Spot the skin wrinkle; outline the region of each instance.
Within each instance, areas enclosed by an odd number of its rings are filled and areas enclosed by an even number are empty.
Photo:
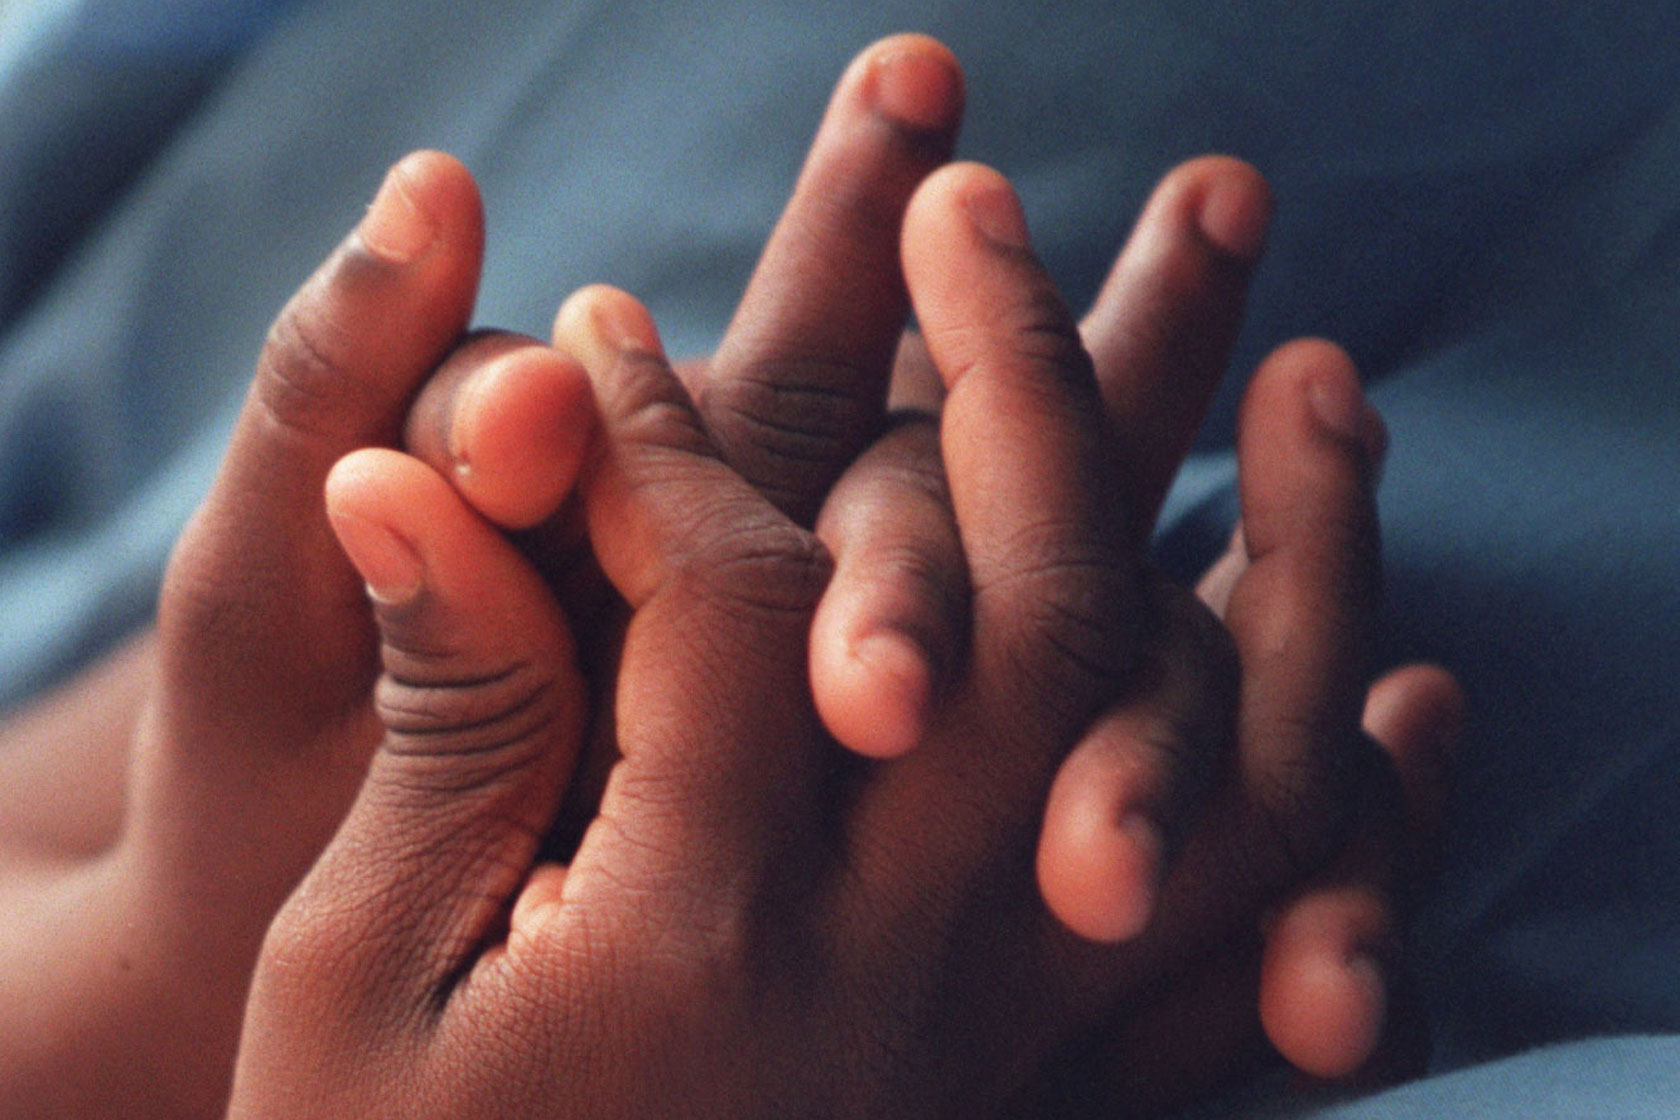
[[[330,309],[336,300],[331,290],[342,286],[384,287],[398,282],[397,268],[348,247],[341,248],[324,271],[311,281],[272,325],[258,360],[255,397],[282,429],[293,429],[315,439],[353,438],[361,433],[343,430],[345,419],[369,411],[364,404],[346,408],[346,387],[362,395],[378,388],[353,376],[358,339],[365,326],[336,321]],[[373,299],[372,291],[356,291],[356,298]]]

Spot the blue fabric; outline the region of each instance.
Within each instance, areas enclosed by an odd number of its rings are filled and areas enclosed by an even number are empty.
[[[213,15],[195,38],[158,15],[152,34],[65,35],[0,76],[0,703],[23,697],[146,617],[168,546],[206,484],[269,317],[356,217],[392,159],[419,145],[453,150],[481,177],[491,221],[481,320],[540,334],[562,295],[589,280],[619,283],[649,300],[676,350],[703,350],[715,340],[786,192],[832,81],[855,49],[887,31],[923,28],[950,42],[969,69],[972,97],[963,153],[997,164],[1019,182],[1043,253],[1076,301],[1092,293],[1149,185],[1175,160],[1213,149],[1246,156],[1270,176],[1280,216],[1228,386],[1167,516],[1171,558],[1187,568],[1217,550],[1230,524],[1230,423],[1243,372],[1285,337],[1322,332],[1350,346],[1391,423],[1395,445],[1382,494],[1390,583],[1387,658],[1442,658],[1466,678],[1478,712],[1460,761],[1444,873],[1421,913],[1416,959],[1431,1005],[1440,1076],[1332,1115],[1647,1115],[1680,1110],[1669,1039],[1604,1039],[1532,1057],[1503,1056],[1588,1035],[1680,1031],[1680,571],[1680,393],[1680,8],[1670,4],[1331,0],[1248,7],[1211,0],[1053,5],[916,0],[823,8],[728,0],[709,5],[506,0],[297,1],[289,10],[187,3],[173,10]]]

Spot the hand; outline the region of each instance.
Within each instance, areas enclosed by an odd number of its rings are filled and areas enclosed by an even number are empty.
[[[410,1112],[423,1101],[471,1102],[477,1115],[716,1112],[908,1114],[929,1107],[980,1111],[999,1102],[1128,988],[1140,995],[1170,946],[1098,951],[1073,942],[1038,910],[1022,828],[1052,772],[1115,684],[1100,655],[1070,655],[1057,639],[1067,611],[1124,602],[1124,587],[1093,595],[1081,579],[1111,580],[1123,571],[1117,552],[1087,569],[1043,568],[1017,550],[1045,523],[1071,534],[1050,556],[1102,554],[1124,537],[1093,491],[1101,450],[1074,346],[1041,349],[1037,333],[996,326],[995,306],[1040,306],[1047,284],[1025,256],[1000,261],[962,215],[965,168],[930,183],[909,227],[1003,275],[993,292],[930,288],[917,307],[930,332],[978,330],[980,356],[952,379],[976,387],[952,402],[949,475],[966,553],[980,558],[974,656],[916,752],[871,773],[840,765],[789,669],[823,580],[820,549],[720,465],[700,420],[668,372],[644,314],[622,296],[594,291],[567,305],[558,332],[592,370],[605,416],[607,445],[590,479],[590,526],[605,569],[637,613],[626,639],[617,716],[623,759],[572,865],[536,869],[512,899],[517,853],[534,853],[531,816],[508,806],[553,805],[553,752],[503,738],[490,761],[438,734],[419,753],[393,733],[343,833],[273,930],[250,1011],[236,1107]],[[1040,407],[1056,455],[1015,483],[1028,490],[988,509],[986,464],[1043,430],[1039,424],[973,425],[1027,402]],[[412,601],[380,611],[388,638],[428,627]],[[1122,646],[1124,619],[1109,614],[1087,629],[1099,654]],[[499,680],[505,644],[481,651],[480,679]],[[434,874],[415,878],[406,852],[438,851]],[[1188,902],[1197,926],[1228,898]],[[954,997],[974,1030],[951,1030]],[[1288,400],[1300,419],[1311,414],[1300,391]],[[333,1056],[312,1074],[308,1054]]]
[[[861,774],[827,737],[805,697],[803,657],[810,616],[827,574],[821,547],[725,467],[661,356],[646,316],[625,297],[595,290],[569,303],[558,332],[594,379],[606,438],[587,480],[589,528],[604,570],[633,609],[616,692],[620,763],[571,865],[531,868],[541,810],[554,806],[563,760],[524,723],[510,724],[455,689],[480,726],[507,728],[491,745],[447,730],[420,741],[394,726],[342,831],[270,931],[248,1014],[232,1114],[689,1115],[901,1115],[986,1105],[1040,1058],[1057,1025],[1097,1001],[1068,937],[1040,909],[1028,862],[1033,811],[1056,760],[1114,682],[1089,659],[1066,658],[1045,635],[1066,602],[1111,603],[1017,549],[1043,509],[1064,509],[1081,551],[1119,547],[1116,522],[1091,516],[1095,411],[1070,406],[1095,390],[1029,354],[1008,369],[976,366],[972,409],[1034,396],[1062,402],[1049,413],[1065,457],[1028,481],[1036,493],[964,528],[968,549],[1007,572],[978,627],[972,676],[930,743],[893,769]],[[503,680],[502,665],[537,663],[522,632],[471,631],[446,579],[428,577],[406,597],[377,607],[391,657],[415,646],[450,649],[481,680]],[[386,526],[428,558],[427,534],[466,531],[437,517]],[[989,483],[969,459],[950,465],[959,504]],[[977,1011],[984,1029],[951,1031],[953,1010]],[[1023,675],[1014,660],[1023,652],[1043,668]],[[1089,570],[1101,582],[1122,571],[1118,563]],[[1029,428],[997,433],[997,451]],[[387,517],[410,508],[389,494]],[[927,305],[923,318],[964,310]]]
[[[439,156],[422,154],[397,167],[367,221],[279,317],[265,348],[256,383],[213,493],[178,549],[160,609],[161,629],[8,729],[7,786],[31,795],[8,803],[0,826],[10,922],[0,943],[0,991],[14,1011],[0,1027],[0,1079],[8,1109],[92,1113],[219,1115],[225,1095],[238,1015],[259,940],[270,917],[340,821],[378,734],[368,695],[379,666],[359,582],[328,531],[320,490],[330,464],[353,448],[394,444],[415,388],[459,342],[473,304],[483,233],[476,190],[462,168]],[[855,164],[868,188],[853,193],[860,213],[908,190],[948,149],[961,92],[912,58],[861,63],[847,81],[819,165]],[[481,367],[497,395],[538,409],[512,411],[535,433],[568,408],[565,373],[545,364],[552,355],[501,336],[477,341],[449,365],[457,384]],[[545,469],[556,452],[536,434],[476,429],[469,417],[458,434],[479,458],[482,478],[499,475],[498,449],[540,447]],[[466,472],[453,480],[504,523],[517,523],[522,509],[557,501],[566,487],[552,478],[501,505]]]
[[[482,237],[478,195],[464,169],[445,157],[422,153],[395,168],[363,223],[281,313],[262,352],[255,381],[214,488],[176,549],[160,603],[157,630],[106,671],[81,680],[22,727],[23,747],[63,765],[64,785],[87,782],[100,792],[81,817],[9,831],[4,933],[0,940],[0,1111],[18,1115],[220,1116],[225,1100],[249,975],[267,924],[341,820],[381,733],[369,696],[379,672],[376,637],[358,577],[333,538],[320,494],[329,466],[353,448],[394,443],[413,391],[460,338],[473,302]]]
[[[884,365],[883,325],[896,331],[892,316],[857,316],[855,259],[882,273],[865,291],[896,291],[897,271],[864,249],[900,196],[863,197],[844,177],[849,160],[877,172],[860,180],[897,184],[915,176],[889,160],[914,148],[850,148],[835,137],[873,136],[846,113],[865,61],[843,82],[804,176],[721,354],[734,359],[683,371],[710,429],[746,448],[779,505],[798,512],[812,508],[817,485],[797,481],[837,474],[866,421],[836,427],[833,416],[869,417]],[[1123,464],[1115,488],[1134,519],[1140,548],[1166,485],[1220,374],[1239,317],[1247,272],[1263,238],[1268,201],[1256,174],[1231,160],[1208,159],[1184,167],[1162,184],[1084,328]],[[946,679],[945,665],[963,658],[966,577],[937,472],[938,450],[913,423],[885,438],[856,465],[826,507],[819,529],[841,560],[813,635],[813,682],[827,723],[843,740],[867,754],[890,755],[908,749]],[[1300,847],[1335,848],[1337,805],[1393,794],[1348,790],[1341,772],[1363,686],[1337,679],[1295,701],[1328,729],[1293,752],[1274,751],[1244,778],[1259,791],[1298,756],[1303,780],[1320,773],[1318,793],[1276,785],[1262,810],[1276,816],[1276,835]],[[1327,1052],[1282,1025],[1292,988],[1278,978],[1311,970],[1314,960],[1346,960],[1355,932],[1387,924],[1387,909],[1359,901],[1343,911],[1335,945],[1287,938],[1269,972],[1272,1031],[1295,1061],[1320,1073],[1347,1072],[1369,1056],[1382,1015],[1383,988],[1334,968],[1344,996],[1322,1035],[1337,1042]],[[1043,860],[1064,873],[1046,892],[1076,927],[1110,939],[1147,922],[1162,864],[1148,840],[1121,853],[1101,889],[1068,884],[1117,849],[1109,839],[1075,857]],[[1155,785],[1185,791],[1160,806],[1165,828],[1181,837],[1217,753],[1205,743],[1156,761]],[[1297,573],[1290,585],[1325,600],[1337,618],[1361,615],[1357,589],[1321,568]],[[1174,610],[1190,663],[1229,660],[1219,628],[1196,622],[1181,594]],[[1453,696],[1430,688],[1400,691],[1426,730],[1449,721]],[[435,434],[449,428],[433,419],[415,448],[443,470],[457,469]],[[858,655],[860,635],[890,634],[885,672]],[[912,339],[899,366],[901,384],[932,368]],[[1388,836],[1368,869],[1365,878],[1381,882],[1399,842]],[[1259,1033],[1252,997],[1226,1006],[1224,1014]],[[825,374],[820,393],[776,392],[775,385]],[[449,394],[427,392],[419,412],[448,416]],[[868,61],[910,47],[931,50],[924,42],[895,41],[865,54]],[[831,329],[811,308],[839,307],[843,329]],[[1399,761],[1409,766],[1418,752],[1390,740]],[[716,406],[718,401],[755,401],[757,411]],[[899,396],[931,401],[924,384]],[[1334,647],[1355,663],[1358,651],[1345,641]],[[1049,830],[1045,849],[1069,851]],[[1303,912],[1324,912],[1307,893]],[[1060,807],[1051,823],[1077,818]],[[1209,1049],[1197,1038],[1198,1064]]]

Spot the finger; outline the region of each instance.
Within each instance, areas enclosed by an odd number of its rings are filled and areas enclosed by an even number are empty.
[[[1271,1043],[1297,1069],[1317,1078],[1338,1079],[1355,1072],[1377,1048],[1387,1012],[1387,966],[1383,958],[1392,958],[1393,915],[1385,897],[1360,886],[1346,885],[1336,889],[1318,888],[1294,900],[1269,924],[1260,991],[1261,1016]]]
[[[937,704],[960,665],[966,645],[968,618],[968,578],[933,427],[926,419],[912,419],[878,441],[840,480],[818,519],[817,534],[835,558],[835,571],[814,618],[811,636],[811,681],[817,708],[831,734],[857,753],[882,759],[902,755],[920,741]]]
[[[164,725],[183,724],[182,738],[199,738],[227,712],[241,712],[241,729],[260,729],[295,753],[306,729],[337,721],[364,704],[374,667],[371,627],[344,622],[362,616],[360,585],[331,536],[321,503],[322,484],[333,462],[360,446],[394,446],[413,390],[459,338],[472,309],[482,249],[482,213],[472,178],[459,163],[438,153],[418,153],[394,166],[363,222],[283,310],[270,332],[221,471],[172,559],[159,608]]]
[[[582,739],[584,687],[573,662],[571,640],[552,597],[532,569],[492,525],[477,517],[447,481],[418,461],[394,451],[366,450],[345,458],[327,479],[326,502],[333,527],[372,601],[382,643],[377,713],[386,731],[351,813],[271,935],[270,964],[276,957],[272,938],[300,940],[283,958],[283,969],[328,968],[351,991],[380,1008],[394,1003],[427,1007],[485,946],[500,937],[510,904],[529,871]]]
[[[534,339],[503,332],[488,332],[476,336],[455,350],[426,382],[409,413],[404,435],[405,449],[450,479],[462,497],[485,517],[506,529],[528,529],[553,516],[572,492],[595,419],[587,376],[576,363]]]
[[[950,391],[941,418],[941,442],[955,515],[972,588],[966,669],[942,712],[938,736],[876,775],[853,817],[851,835],[864,850],[858,862],[871,867],[871,852],[895,862],[911,851],[933,885],[909,896],[888,875],[871,884],[884,911],[907,905],[924,914],[963,901],[941,895],[1007,852],[1010,884],[1027,878],[1040,809],[1057,764],[1116,694],[1136,652],[1138,572],[1124,550],[1125,530],[1105,492],[1113,474],[1094,379],[1072,320],[1028,246],[1020,205],[1001,175],[973,165],[953,165],[931,175],[908,208],[904,238],[905,271],[930,353]]]
[[[1240,784],[1248,809],[1257,816],[1250,834],[1267,840],[1250,852],[1261,861],[1254,874],[1259,882],[1312,873],[1338,845],[1348,822],[1360,712],[1364,701],[1369,635],[1380,584],[1378,532],[1372,491],[1373,462],[1364,440],[1367,412],[1353,367],[1340,349],[1310,340],[1285,346],[1263,363],[1245,399],[1239,436],[1239,463],[1244,539],[1250,563],[1232,587],[1225,619],[1241,659]]]
[[[1123,516],[1103,495],[1114,472],[1089,360],[1051,281],[1031,253],[1019,202],[1001,175],[975,165],[956,165],[934,173],[913,201],[904,227],[905,267],[927,343],[948,388],[941,433],[951,494],[974,589],[975,675],[1002,705],[1028,700],[1004,719],[1032,721],[1031,740],[1045,737],[1039,718],[1082,730],[1125,673],[1135,647],[1136,563],[1126,554]]]
[[[1268,1036],[1282,1055],[1304,1073],[1329,1080],[1371,1075],[1377,1067],[1393,1073],[1421,1060],[1425,1041],[1393,997],[1406,995],[1397,947],[1398,918],[1417,870],[1413,856],[1436,843],[1445,791],[1444,768],[1462,730],[1464,697],[1453,676],[1436,667],[1416,664],[1383,677],[1368,693],[1363,724],[1392,762],[1403,804],[1393,805],[1393,789],[1367,790],[1359,829],[1332,871],[1282,906],[1267,932],[1259,1006]]]
[[[726,460],[795,520],[808,525],[835,479],[880,430],[888,374],[908,308],[898,260],[899,233],[905,206],[920,180],[949,157],[963,103],[962,72],[948,49],[922,35],[898,35],[871,46],[849,68],[837,87],[799,181],[705,378],[693,388],[702,413]]]
[[[1231,592],[1249,565],[1251,559],[1240,519],[1232,533],[1226,550],[1203,575],[1196,588],[1197,595],[1217,615],[1223,618],[1227,611]],[[1385,422],[1373,407],[1365,405],[1360,427],[1360,438],[1373,473],[1372,489],[1382,473],[1389,445],[1389,436]]]
[[[1400,780],[1368,790],[1369,826],[1353,838],[1336,866],[1279,907],[1262,943],[1255,928],[1237,930],[1208,956],[1191,960],[1139,1001],[1130,1001],[1094,1036],[1099,1040],[1079,1070],[1078,1098],[1099,1115],[1122,1111],[1151,1114],[1205,1095],[1223,1079],[1251,1074],[1277,1051],[1304,1073],[1385,1084],[1426,1056],[1420,1015],[1395,950],[1396,877],[1404,875],[1405,849],[1393,835],[1395,789],[1405,789],[1405,816],[1413,844],[1429,839],[1416,831],[1440,803],[1442,758],[1453,750],[1463,722],[1463,692],[1449,674],[1433,666],[1408,666],[1384,677],[1369,691],[1364,726],[1392,760]]]
[[[790,858],[797,838],[816,826],[810,819],[818,749],[827,745],[810,703],[804,668],[811,615],[829,573],[826,554],[812,535],[792,524],[719,460],[686,393],[669,368],[648,312],[625,293],[597,286],[569,298],[557,318],[556,340],[588,370],[600,411],[601,451],[588,468],[586,515],[600,566],[635,613],[623,650],[616,696],[621,760],[573,868],[599,866],[612,882],[660,882],[649,909],[676,920],[672,906],[694,921],[693,908],[727,910],[741,901],[735,893],[778,857]],[[692,890],[670,890],[673,880]]]
[[[1190,161],[1171,171],[1154,191],[1115,266],[1083,322],[1081,331],[1093,358],[1122,467],[1120,477],[1136,533],[1147,538],[1164,495],[1223,376],[1241,322],[1250,276],[1262,250],[1271,213],[1271,198],[1263,177],[1249,165],[1229,157],[1211,156]]]
[[[1370,689],[1362,718],[1364,729],[1394,761],[1402,789],[1413,868],[1422,874],[1432,870],[1441,839],[1450,765],[1464,734],[1468,702],[1462,686],[1450,672],[1436,665],[1414,664],[1397,669],[1380,678]]]
[[[1223,617],[1227,611],[1231,592],[1249,564],[1248,551],[1240,520],[1233,531],[1226,550],[1203,575],[1196,587],[1197,596],[1218,616]]]
[[[1071,931],[1091,941],[1116,943],[1142,934],[1153,915],[1168,864],[1216,772],[1225,762],[1224,748],[1231,740],[1237,676],[1234,651],[1218,622],[1193,597],[1162,584],[1155,594],[1156,621],[1136,683],[1094,726],[1061,764],[1047,800],[1038,852],[1037,876],[1045,904]]]

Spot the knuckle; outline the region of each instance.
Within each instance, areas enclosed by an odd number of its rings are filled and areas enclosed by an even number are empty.
[[[809,616],[826,587],[834,566],[830,553],[814,534],[778,516],[765,516],[745,525],[736,519],[731,531],[711,534],[710,539],[688,553],[675,574],[685,592],[702,601],[721,602],[738,611],[759,615]]]
[[[872,471],[877,472],[884,488],[906,492],[939,508],[948,522],[952,518],[950,493],[936,425],[932,418],[922,414],[904,413],[893,418],[891,430],[876,443],[869,460]]]
[[[300,1008],[349,990],[362,990],[365,986],[368,922],[390,922],[390,912],[375,916],[375,901],[356,898],[323,882],[324,876],[319,870],[309,876],[277,914],[264,935],[257,968],[263,990],[276,995],[287,1005]]]
[[[341,250],[323,274],[310,281],[290,302],[270,327],[260,354],[254,391],[256,401],[280,428],[309,435],[332,434],[345,422],[345,401],[368,390],[356,375],[354,358],[359,338],[366,328],[347,320],[342,312],[339,273],[359,273],[369,266],[357,263],[357,255]]]
[[[430,665],[427,655],[410,650],[399,654],[376,688],[376,707],[387,729],[386,752],[404,759],[404,780],[433,792],[460,793],[493,785],[505,777],[524,770],[546,751],[555,730],[569,726],[564,691],[553,675],[528,662],[520,662],[499,671],[478,677],[450,676],[447,656]]]
[[[705,419],[731,462],[758,488],[782,508],[798,508],[825,489],[841,466],[853,458],[864,435],[874,430],[880,408],[862,388],[874,388],[876,379],[866,378],[854,364],[819,356],[783,356],[758,359],[707,394],[704,403]]]
[[[615,438],[644,448],[677,451],[713,457],[712,449],[687,393],[660,356],[650,352],[621,352],[609,378],[597,380],[596,391],[604,414],[610,417]]]
[[[1290,752],[1272,761],[1252,782],[1254,801],[1284,873],[1294,881],[1316,873],[1341,849],[1356,816],[1360,783],[1350,750],[1323,751],[1310,748]],[[1293,718],[1274,722],[1268,734],[1276,739],[1310,744],[1346,740],[1340,728],[1333,729],[1316,720]]]
[[[912,604],[915,614],[937,619],[954,619],[962,616],[967,599],[967,576],[959,555],[941,547],[940,543],[923,538],[907,538],[884,547],[870,558],[872,569],[869,577],[880,585],[890,604]]]
[[[1042,687],[1060,679],[1080,688],[1101,687],[1111,690],[1132,666],[1138,620],[1128,606],[1136,601],[1132,577],[1116,555],[1094,543],[1070,543],[1070,527],[1057,523],[1043,522],[1020,529],[1002,551],[1002,562],[990,572],[984,585],[976,587],[976,610],[990,612],[1017,641],[1019,669]]]
[[[1192,592],[1156,574],[1150,578],[1147,593],[1153,636],[1158,642],[1155,665],[1159,676],[1175,690],[1193,686],[1212,699],[1221,711],[1234,711],[1241,678],[1240,658],[1234,637],[1219,617]]]
[[[939,330],[948,383],[959,383],[968,375],[985,367],[1005,366],[1047,371],[1054,375],[1056,385],[1094,386],[1093,365],[1068,311],[1055,291],[1046,284],[1034,284],[1031,291],[991,315],[971,321],[947,323]]]

